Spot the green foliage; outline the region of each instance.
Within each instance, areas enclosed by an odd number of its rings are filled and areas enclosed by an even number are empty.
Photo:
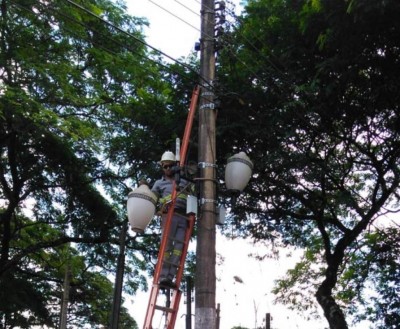
[[[57,326],[61,289],[66,263],[70,264],[72,271],[71,305],[69,323],[90,324],[95,327],[108,324],[112,291],[107,275],[114,273],[116,256],[118,252],[118,234],[125,215],[126,195],[138,176],[144,173],[153,173],[158,156],[166,145],[158,145],[158,141],[171,141],[171,127],[184,116],[184,111],[172,111],[172,89],[164,74],[144,46],[141,31],[144,21],[127,15],[124,3],[105,0],[78,1],[74,3],[60,0],[49,3],[34,0],[24,1],[2,1],[0,31],[0,188],[1,221],[0,276],[3,327],[45,325],[52,327]],[[152,267],[148,260],[155,258],[155,238],[151,235],[142,237],[128,237],[128,252],[125,272],[126,290],[133,295],[137,289],[146,288],[144,273]],[[136,327],[135,323],[123,308],[121,327]]]
[[[244,15],[233,32],[224,37],[227,45],[220,54],[219,72],[222,104],[218,115],[219,147],[217,154],[226,155],[238,150],[247,151],[255,164],[254,174],[249,186],[238,201],[232,223],[243,235],[261,239],[268,239],[305,248],[306,256],[283,281],[278,281],[277,298],[286,303],[293,301],[302,309],[315,305],[314,294],[323,309],[331,328],[347,328],[344,313],[355,312],[352,306],[359,297],[367,301],[365,293],[368,289],[380,290],[379,284],[371,279],[379,275],[355,265],[377,255],[359,252],[359,246],[366,243],[367,231],[375,232],[373,224],[387,212],[397,213],[400,183],[399,160],[400,149],[399,120],[399,54],[400,26],[396,18],[400,11],[400,7],[397,1],[301,1],[260,0],[249,2]],[[371,314],[377,314],[379,306],[369,308]],[[360,279],[369,277],[368,285],[360,284]],[[386,316],[382,312],[378,314],[383,322]]]
[[[396,328],[399,322],[400,299],[398,293],[400,260],[398,255],[400,250],[399,229],[398,227],[380,228],[373,232],[366,234],[364,245],[360,246],[353,258],[349,264],[346,275],[342,276],[340,284],[346,297],[350,294],[349,302],[357,299],[356,307],[349,310],[355,314],[356,320],[370,320],[375,326],[375,328]],[[369,288],[374,286],[374,292],[371,294],[362,290],[361,287]]]
[[[71,272],[71,286],[69,302],[69,311],[70,315],[69,324],[74,324],[78,326],[83,323],[107,325],[111,309],[112,283],[102,274],[89,270],[84,258],[76,250],[64,245],[57,247],[38,249],[28,254],[20,263],[4,273],[1,277],[0,283],[1,299],[0,306],[4,327],[10,327],[19,326],[23,328],[29,328],[33,325],[45,324],[51,327],[56,326],[59,320],[59,306],[61,302],[63,279],[68,268]],[[34,246],[40,243],[46,244],[54,240],[60,233],[49,225],[33,221],[21,216],[17,219],[21,224],[18,237],[13,240],[10,249],[13,254],[21,250],[27,251],[30,246]],[[30,314],[27,318],[25,313]]]
[[[317,304],[314,297],[315,291],[320,284],[324,273],[324,268],[317,264],[322,263],[321,254],[316,251],[306,250],[301,260],[297,263],[293,269],[288,270],[285,277],[280,279],[276,280],[274,289],[272,291],[275,295],[275,301],[284,304],[290,309],[300,311],[308,318],[311,316],[316,317],[318,316]]]

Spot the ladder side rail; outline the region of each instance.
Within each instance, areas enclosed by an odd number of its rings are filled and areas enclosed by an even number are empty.
[[[157,297],[159,293],[159,289],[158,285],[153,285],[151,289],[150,297],[149,300],[145,319],[144,324],[144,329],[152,329],[152,320],[154,315],[156,303],[157,301]]]
[[[154,275],[153,282],[144,324],[144,329],[152,329],[152,322],[160,289],[158,283],[160,275],[166,247],[170,230],[172,217],[173,217],[177,195],[176,182],[173,182],[173,186],[171,198],[171,203],[168,211],[164,229],[163,228],[164,233],[162,238]],[[179,287],[183,273],[183,264],[187,254],[188,245],[194,226],[194,215],[189,215],[189,225],[186,231],[184,249],[181,256],[176,281],[177,288],[174,292],[172,301],[173,305],[173,312],[169,312],[167,317],[168,323],[168,329],[173,329],[174,327],[178,311],[181,293],[178,287]],[[185,164],[188,146],[196,108],[200,89],[197,85],[192,94],[188,117],[187,120],[184,133],[183,142],[180,154],[180,168]]]
[[[162,240],[158,256],[158,260],[156,265],[155,274],[153,279],[153,283],[157,285],[161,271],[163,256],[165,251],[170,230],[171,222],[173,215],[175,207],[176,199],[177,195],[176,182],[174,182],[172,191],[171,200],[171,204],[168,210],[167,219],[166,219],[164,231],[165,233]],[[186,160],[186,156],[192,127],[199,94],[199,88],[200,87],[196,86],[193,92],[190,105],[189,112],[185,128],[180,158],[180,166],[183,166]]]
[[[184,135],[182,140],[182,144],[180,158],[180,165],[181,167],[185,165],[187,152],[190,137],[194,119],[196,108],[198,102],[199,92],[199,86],[196,86],[193,91],[190,105],[187,120],[185,127]]]
[[[177,195],[176,182],[174,182],[172,191],[171,200],[171,204],[168,210],[167,219],[166,219],[164,231],[165,233],[162,240],[158,256],[158,260],[156,265],[155,274],[153,279],[153,283],[158,283],[159,276],[161,271],[163,255],[164,255],[167,243],[167,238],[169,235],[171,223],[175,207],[176,199]],[[199,94],[199,88],[200,87],[196,86],[193,92],[190,105],[189,112],[185,128],[182,147],[181,148],[180,162],[180,166],[183,166],[186,160],[186,156],[192,127]]]
[[[164,256],[166,248],[170,230],[171,226],[171,220],[174,214],[174,210],[175,206],[177,193],[176,189],[175,185],[176,187],[175,181],[173,184],[173,188],[171,198],[171,202],[167,213],[167,217],[165,223],[164,222],[165,227],[163,229],[163,234],[159,251],[154,275],[153,280],[153,284],[157,284],[158,282],[161,271]]]
[[[175,181],[173,184],[173,189],[172,193],[171,204],[168,210],[166,222],[165,221],[164,233],[162,237],[161,244],[158,255],[155,271],[153,278],[153,284],[147,309],[145,319],[144,325],[144,329],[152,329],[152,321],[154,314],[157,301],[157,297],[159,293],[159,289],[158,282],[160,275],[165,252],[171,225],[171,220],[173,216],[174,212],[174,208],[176,200],[176,196],[177,192],[175,186]]]
[[[176,275],[176,283],[177,287],[179,288],[183,275],[184,268],[184,264],[187,254],[190,239],[193,231],[195,219],[195,214],[190,214],[187,221],[189,221],[185,236],[185,242],[180,261],[180,266]],[[174,329],[179,307],[181,295],[181,291],[178,289],[173,292],[173,294],[171,303],[174,310],[174,312],[168,314],[167,319],[167,329]]]
[[[173,303],[174,312],[171,312],[167,314],[167,329],[174,329],[177,316],[182,293],[179,289],[175,290],[174,290],[172,295],[172,299],[171,303]]]
[[[188,226],[185,233],[184,244],[181,255],[179,265],[180,263],[180,267],[178,269],[176,276],[176,283],[177,287],[179,287],[183,276],[184,267],[184,263],[187,255],[189,243],[193,230],[195,218],[195,214],[190,214],[188,217]]]

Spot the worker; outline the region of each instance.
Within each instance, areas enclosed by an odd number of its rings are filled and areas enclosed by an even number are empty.
[[[174,279],[177,272],[184,244],[185,235],[188,224],[188,220],[186,214],[186,203],[187,195],[190,194],[193,184],[184,179],[179,179],[179,184],[177,184],[177,195],[175,203],[174,215],[171,219],[169,234],[163,260],[163,264],[160,275],[159,285],[174,288],[176,285]],[[175,177],[176,159],[174,153],[170,151],[165,151],[162,156],[160,162],[163,172],[163,177],[155,182],[151,190],[157,195],[160,206],[160,211],[162,218],[162,235],[166,234],[164,229],[166,222],[168,210],[172,200],[171,199],[173,189],[173,185]]]

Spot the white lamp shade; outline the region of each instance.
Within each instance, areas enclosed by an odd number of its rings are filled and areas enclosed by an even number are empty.
[[[250,179],[252,174],[253,164],[252,162],[244,152],[239,152],[228,159],[227,164],[225,170],[225,182],[227,190],[236,191],[243,191]]]
[[[136,189],[129,193],[128,198],[127,205],[128,217],[132,230],[139,233],[143,233],[145,229],[150,222],[155,213],[156,208],[157,198],[155,194],[151,191],[147,185],[141,185]]]

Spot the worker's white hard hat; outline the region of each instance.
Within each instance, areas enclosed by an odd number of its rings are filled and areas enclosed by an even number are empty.
[[[160,163],[165,162],[163,161],[168,161],[175,162],[176,160],[174,153],[170,151],[165,151],[167,152],[164,152],[161,158]]]

